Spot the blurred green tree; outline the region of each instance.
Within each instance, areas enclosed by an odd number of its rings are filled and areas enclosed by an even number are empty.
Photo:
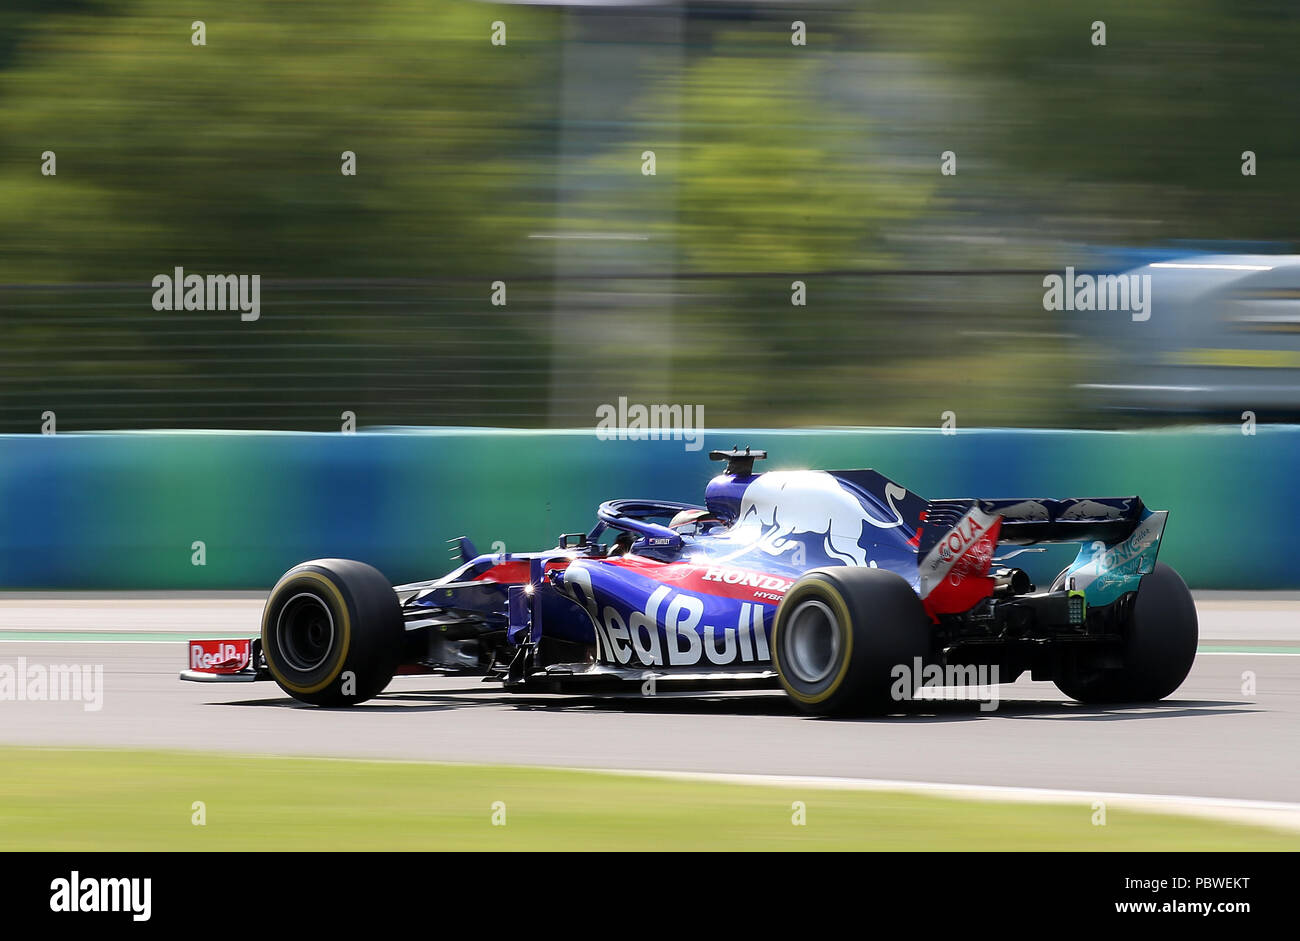
[[[56,7],[35,21],[29,13],[0,78],[0,281],[141,280],[179,264],[203,272],[258,271],[265,277],[417,276],[502,272],[528,260],[520,233],[546,205],[538,174],[513,172],[546,146],[552,104],[545,88],[554,56],[555,17],[548,11],[460,2],[334,0],[301,6],[263,0],[214,6],[206,23],[206,46],[191,44],[192,15],[168,0],[126,0],[101,7],[111,15],[70,13]],[[491,22],[508,9],[508,47],[490,44]],[[41,179],[38,158],[45,149],[57,153],[58,178]],[[341,174],[341,153],[356,153],[356,177]]]
[[[862,13],[861,27],[880,27],[882,42],[925,52],[936,65],[973,84],[980,110],[978,150],[969,155],[987,164],[985,186],[1013,206],[1028,199],[1042,237],[1078,242],[1146,243],[1174,239],[1297,241],[1290,208],[1300,194],[1300,139],[1292,126],[1294,103],[1300,99],[1300,76],[1294,53],[1300,42],[1300,7],[1290,0],[1061,0],[1048,4],[1033,0],[917,0],[899,14]],[[1258,175],[1242,175],[1243,151],[1255,152]]]

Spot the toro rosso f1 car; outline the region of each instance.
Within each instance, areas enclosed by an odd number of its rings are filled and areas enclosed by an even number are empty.
[[[477,554],[464,536],[457,541],[463,564],[441,578],[393,587],[375,568],[358,561],[327,559],[305,562],[287,571],[268,596],[258,639],[191,642],[187,680],[273,680],[294,699],[322,706],[355,705],[379,694],[397,673],[476,673],[515,692],[634,692],[652,678],[655,690],[779,687],[806,713],[839,714],[891,711],[918,692],[920,666],[998,669],[999,682],[1011,682],[1027,670],[1083,703],[1158,701],[1178,688],[1191,668],[1197,646],[1197,615],[1188,589],[1175,570],[1155,561],[1168,512],[1149,510],[1137,496],[1076,499],[924,499],[873,470],[753,472],[764,451],[712,451],[727,469],[707,484],[702,505],[630,498],[603,503],[590,532],[561,535],[555,548],[526,553]],[[1081,544],[1077,556],[1046,590],[1037,590],[1024,570],[1005,564],[1029,546],[1061,542]]]

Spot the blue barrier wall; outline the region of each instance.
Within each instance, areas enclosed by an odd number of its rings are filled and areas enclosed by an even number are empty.
[[[681,441],[601,441],[592,432],[437,429],[345,434],[204,432],[0,436],[0,588],[134,589],[218,589],[267,587],[289,566],[311,557],[342,556],[371,561],[396,582],[428,577],[451,567],[446,539],[467,533],[484,552],[497,542],[517,551],[553,545],[559,533],[589,529],[598,502],[622,496],[697,501],[719,466],[706,460],[706,449],[748,444],[771,451],[768,469],[873,467],[926,497],[1095,496],[1140,494],[1149,506],[1172,511],[1160,557],[1180,570],[1193,588],[1300,588],[1296,548],[1300,517],[1293,491],[1300,467],[1300,426],[1260,426],[1252,437],[1236,426],[1145,432],[995,430],[873,429],[715,431],[705,435],[705,451],[687,451]],[[1037,580],[1050,578],[1073,553],[1058,549],[1018,558]],[[204,565],[197,565],[195,542],[203,543]]]

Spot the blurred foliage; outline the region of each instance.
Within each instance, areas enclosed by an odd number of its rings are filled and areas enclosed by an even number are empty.
[[[191,16],[167,0],[103,3],[110,16],[51,10],[27,27],[0,80],[0,125],[5,128],[0,194],[4,217],[0,281],[144,280],[177,264],[199,271],[257,271],[265,277],[415,276],[522,264],[518,230],[544,193],[529,189],[539,179],[518,169],[554,107],[546,82],[556,51],[552,13],[510,7],[510,46],[494,47],[487,41],[495,8],[472,2],[429,3],[418,0],[286,4],[272,0],[223,4],[205,19],[207,46],[191,45]],[[39,177],[39,153],[57,152],[58,177]],[[357,153],[358,176],[341,175],[341,153]]]
[[[444,0],[229,1],[206,14],[207,46],[191,45],[191,21],[206,16],[164,0],[21,0],[0,12],[0,284],[139,283],[141,290],[67,296],[0,291],[0,312],[9,342],[0,358],[0,430],[31,430],[41,409],[57,407],[69,427],[139,426],[327,427],[358,401],[372,423],[586,424],[596,405],[624,392],[707,405],[710,424],[938,424],[938,411],[961,406],[963,424],[1105,424],[1069,391],[1093,363],[1042,310],[1036,276],[818,279],[828,269],[1056,268],[1078,259],[1081,245],[1145,244],[1177,238],[1292,239],[1300,153],[1289,123],[1300,77],[1293,66],[1300,9],[1278,0],[1149,0],[850,3],[841,8],[689,6],[665,33],[672,9],[599,11]],[[180,265],[196,273],[260,272],[266,310],[256,326],[214,314],[159,315],[148,306],[150,278]],[[373,291],[305,289],[298,282],[389,278]],[[790,307],[791,279],[743,276],[808,272],[808,306]],[[613,270],[670,276],[598,286],[581,275]],[[488,284],[511,281],[510,306],[490,307]],[[422,279],[423,294],[394,294],[393,279]],[[1259,176],[1241,176],[1241,151],[1257,152]],[[958,176],[939,175],[940,153],[957,152]],[[40,176],[40,153],[57,152],[58,176]],[[623,234],[624,240],[555,241],[586,232]],[[807,22],[808,46],[790,45],[793,19]],[[490,44],[492,21],[507,22],[508,45]],[[342,151],[357,153],[357,176],[340,174]],[[642,151],[656,151],[656,176],[641,174]],[[561,353],[600,350],[588,368]],[[1091,43],[1095,20],[1106,22],[1106,46]]]
[[[978,124],[978,154],[1007,198],[1027,196],[1044,208],[1041,233],[1062,240],[1105,238],[1122,242],[1149,242],[1162,239],[1279,239],[1295,246],[1297,233],[1288,208],[1300,195],[1300,145],[1291,118],[1300,90],[1294,52],[1300,45],[1300,6],[1289,0],[1069,0],[1047,4],[1032,0],[986,0],[977,4],[940,0],[915,0],[904,15],[863,18],[863,26],[885,25],[887,41],[926,53],[933,65],[975,83],[986,119]],[[1241,153],[1250,150],[1258,156],[1258,175],[1243,177]],[[1105,46],[1093,45],[1096,22],[1105,24]]]
[[[656,154],[657,176],[636,186],[596,189],[596,204],[581,207],[591,216],[619,214],[630,223],[655,217],[655,205],[668,201],[671,208],[655,234],[675,242],[681,269],[687,272],[799,272],[841,267],[868,267],[890,258],[881,236],[921,212],[934,185],[934,173],[895,172],[873,160],[870,121],[830,102],[818,101],[818,80],[832,65],[830,55],[779,48],[741,55],[706,56],[687,63],[682,72],[664,79],[630,109],[644,132],[640,140]],[[625,153],[599,154],[591,171],[615,177],[629,166]],[[721,47],[733,48],[745,42],[742,34],[722,33],[714,38]]]

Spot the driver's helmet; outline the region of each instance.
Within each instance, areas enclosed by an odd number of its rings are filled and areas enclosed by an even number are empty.
[[[723,522],[713,513],[706,509],[687,509],[678,512],[670,521],[669,528],[680,534],[692,534],[701,532],[710,524],[715,524]]]

